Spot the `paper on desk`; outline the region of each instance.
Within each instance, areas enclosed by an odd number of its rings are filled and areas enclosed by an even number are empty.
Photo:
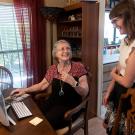
[[[36,126],[44,120],[38,117],[36,117],[29,121],[29,123],[30,123],[35,126]]]

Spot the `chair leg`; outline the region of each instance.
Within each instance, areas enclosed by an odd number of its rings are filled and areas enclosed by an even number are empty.
[[[88,120],[85,124],[84,129],[84,135],[88,135]]]
[[[121,106],[122,108],[122,101],[120,99],[120,101],[117,112],[115,117],[114,126],[112,129],[112,135],[117,135],[117,134],[119,127],[119,123],[121,119],[121,115],[122,111]]]
[[[130,135],[131,134],[131,130],[130,125],[131,127],[130,123],[130,119],[127,119],[127,129],[126,133],[127,131],[127,135]]]
[[[130,125],[129,120],[127,122],[127,135],[130,135],[130,127],[129,129]]]

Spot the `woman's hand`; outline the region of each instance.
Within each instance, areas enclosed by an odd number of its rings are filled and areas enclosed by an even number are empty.
[[[85,97],[88,93],[89,89],[87,80],[87,76],[85,75],[81,76],[78,81],[79,81],[79,86],[76,87],[77,82],[73,77],[73,76],[65,72],[64,71],[61,75],[61,78],[60,79],[65,82],[69,84],[73,87],[75,88],[76,92],[82,96],[83,97]]]
[[[69,74],[65,72],[62,72],[61,77],[60,79],[65,82],[71,85],[72,86],[74,86],[76,82],[77,81],[73,78],[74,77]]]
[[[111,72],[112,73],[110,73],[113,78],[113,74],[117,74],[117,69],[118,68],[114,67]]]
[[[111,72],[110,75],[114,78],[113,76],[117,74],[118,76],[119,71],[118,67],[114,67]]]
[[[103,105],[106,106],[107,106],[110,94],[110,92],[106,92],[103,98]]]
[[[17,97],[22,95],[26,93],[25,90],[26,89],[21,88],[20,89],[16,89],[11,92],[10,95],[10,96],[14,96]]]

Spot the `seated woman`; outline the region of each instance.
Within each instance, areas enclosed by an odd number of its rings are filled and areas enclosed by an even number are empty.
[[[86,77],[87,72],[85,69],[84,65],[79,62],[75,62],[71,61],[72,55],[70,43],[65,40],[60,40],[55,43],[52,53],[57,62],[57,64],[51,65],[47,71],[47,72],[43,80],[39,83],[27,88],[17,89],[13,91],[12,91],[11,95],[14,95],[19,96],[23,94],[38,91],[42,91],[46,89],[51,83],[52,85],[52,92],[50,96],[44,104],[44,108],[43,111],[46,117],[54,129],[59,129],[64,127],[67,126],[68,122],[64,120],[64,115],[66,111],[73,108],[79,104],[82,100],[82,98],[86,96],[88,94],[89,88],[88,89],[87,75]]]

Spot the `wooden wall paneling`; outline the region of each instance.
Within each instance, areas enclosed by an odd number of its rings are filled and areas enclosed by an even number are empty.
[[[97,89],[98,81],[98,31],[99,13],[99,3],[93,2],[83,1],[82,4],[82,39],[82,59],[83,63],[89,66],[92,73],[93,78],[92,79],[91,90],[91,94],[90,98],[91,102],[90,101],[89,108],[90,112],[89,117],[92,117],[97,115],[97,97],[98,93]]]

